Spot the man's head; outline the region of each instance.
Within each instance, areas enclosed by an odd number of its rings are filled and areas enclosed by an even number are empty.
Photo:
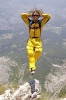
[[[37,11],[36,11],[32,13],[32,18],[34,21],[38,21],[39,16],[40,18],[40,13]]]
[[[43,13],[42,9],[40,10],[39,10],[36,8],[35,8],[27,13],[31,14],[32,18],[34,21],[38,21],[38,18],[41,17],[42,13]]]

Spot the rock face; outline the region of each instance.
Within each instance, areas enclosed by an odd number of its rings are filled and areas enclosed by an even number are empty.
[[[0,57],[0,83],[7,83],[8,81],[11,70],[11,67],[13,67],[17,66],[17,62],[16,62],[13,60],[7,57],[3,56],[4,57]]]
[[[51,71],[48,75],[45,82],[45,88],[47,92],[50,92],[54,94],[53,97],[57,96],[60,92],[63,87],[66,86],[66,60],[62,66],[53,64],[53,67]]]
[[[40,100],[41,96],[40,97],[41,89],[40,82],[38,80],[34,79],[35,83],[35,90],[32,94],[31,89],[31,84],[30,86],[29,82],[27,82],[23,85],[19,86],[19,88],[15,91],[9,89],[8,91],[7,89],[3,95],[0,95],[0,100],[38,100],[39,99]]]

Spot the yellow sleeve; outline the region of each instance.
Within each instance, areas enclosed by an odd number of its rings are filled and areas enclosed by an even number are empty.
[[[29,24],[29,20],[28,19],[30,16],[30,14],[26,13],[21,13],[21,17],[28,26]]]
[[[50,14],[42,14],[43,19],[42,20],[41,26],[43,27],[49,20],[51,18]]]

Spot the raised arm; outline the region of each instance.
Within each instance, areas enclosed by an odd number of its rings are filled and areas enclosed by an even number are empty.
[[[43,19],[42,20],[42,27],[48,22],[51,17],[50,14],[42,14]]]
[[[26,13],[21,13],[21,17],[26,24],[29,25],[29,20],[28,19],[30,16],[30,14]]]

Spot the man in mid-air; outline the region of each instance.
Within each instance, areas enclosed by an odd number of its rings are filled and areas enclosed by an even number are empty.
[[[36,63],[42,52],[42,44],[41,33],[44,26],[49,20],[51,16],[49,15],[51,14],[44,14],[42,10],[39,10],[35,9],[27,13],[21,13],[21,17],[27,25],[29,30],[29,38],[27,44],[27,49],[29,61],[29,70],[31,71],[31,75],[33,75],[35,73],[36,67]]]

